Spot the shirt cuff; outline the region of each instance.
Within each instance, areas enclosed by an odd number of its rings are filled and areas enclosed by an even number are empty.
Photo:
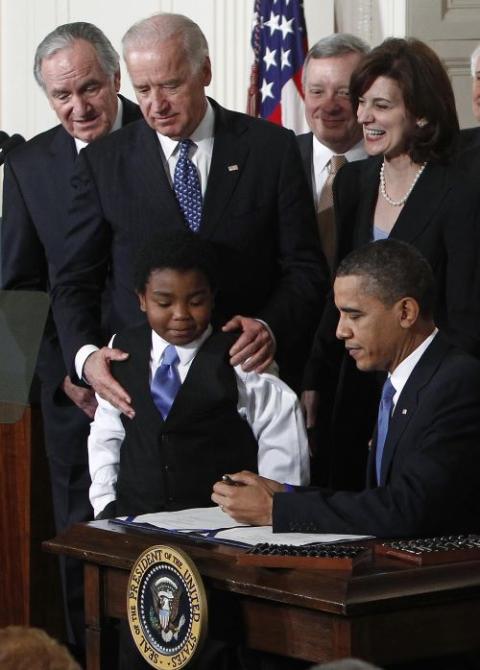
[[[83,376],[83,369],[86,361],[89,356],[93,353],[99,350],[97,346],[91,345],[85,345],[80,348],[75,357],[75,369],[78,379],[86,381]]]
[[[266,328],[270,335],[273,342],[274,348],[274,353],[276,353],[277,346],[276,339],[272,330],[269,326],[264,320],[257,318],[253,319],[260,323]]]

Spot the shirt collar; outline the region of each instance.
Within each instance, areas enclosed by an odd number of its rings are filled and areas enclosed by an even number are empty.
[[[122,126],[123,108],[123,104],[121,99],[117,95],[117,112],[115,120],[109,132],[110,133],[120,129]],[[75,137],[74,138],[77,153],[81,152],[79,151],[89,145],[87,144],[89,143]]]
[[[415,367],[426,350],[431,343],[439,331],[436,327],[433,332],[408,356],[397,366],[389,378],[395,389],[395,394],[393,398],[393,403],[395,405],[404,387]]]
[[[324,169],[333,155],[338,155],[323,144],[313,134],[313,158],[314,164],[320,171]],[[363,141],[362,139],[355,145],[343,154],[348,162],[359,160],[366,158],[367,154],[364,148]]]
[[[180,365],[186,365],[193,359],[197,352],[204,342],[212,333],[212,327],[210,324],[199,338],[185,345],[175,345],[180,361]],[[156,332],[152,330],[152,349],[151,360],[158,366],[162,358],[165,349],[170,343],[157,334]]]
[[[210,103],[207,98],[207,109],[201,121],[189,138],[199,147],[203,148],[211,153],[213,145],[215,118],[215,113]],[[176,150],[180,140],[175,140],[157,132],[158,137],[164,154],[167,162]]]

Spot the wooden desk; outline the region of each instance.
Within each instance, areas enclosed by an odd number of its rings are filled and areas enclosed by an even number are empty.
[[[196,564],[208,589],[226,592],[242,618],[244,640],[249,647],[315,662],[321,662],[347,656],[359,657],[381,665],[425,657],[474,650],[480,646],[478,628],[480,617],[480,561],[420,568],[389,559],[380,559],[352,574],[333,571],[295,571],[239,566],[236,562],[237,548],[189,541],[174,542],[171,535],[141,532],[123,528],[105,521],[78,525],[43,545],[48,551],[77,557],[85,562],[86,620],[87,632],[87,670],[100,670],[100,666],[102,625],[107,617],[126,618],[126,586],[130,568],[140,553],[153,544],[175,544],[187,551]]]

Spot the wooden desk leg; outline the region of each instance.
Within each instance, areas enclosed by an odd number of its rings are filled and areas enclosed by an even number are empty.
[[[87,670],[101,670],[101,630],[102,616],[101,601],[102,595],[101,590],[100,567],[86,563],[84,567],[85,620],[86,634],[86,652]]]

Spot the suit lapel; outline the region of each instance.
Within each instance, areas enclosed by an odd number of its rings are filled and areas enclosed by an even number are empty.
[[[178,204],[162,161],[162,150],[156,133],[142,120],[135,124],[137,132],[130,134],[129,139],[130,145],[127,150],[131,158],[131,177],[141,184],[142,198],[148,199],[154,209],[158,214],[159,220],[166,220],[169,224],[185,228],[186,224]]]
[[[387,480],[394,454],[401,437],[417,410],[423,388],[428,385],[445,355],[451,347],[443,338],[441,334],[437,335],[424,353],[410,375],[399,397],[393,414],[391,418],[383,453],[380,485],[384,485]]]
[[[233,120],[228,111],[222,108],[212,100],[209,100],[215,112],[215,132],[212,158],[204,201],[201,231],[205,236],[210,237],[221,221],[246,164],[249,148],[246,139],[248,128],[242,121],[237,119]]]
[[[416,184],[411,194],[407,200],[391,232],[391,237],[411,243],[417,238],[430,223],[436,213],[442,206],[452,186],[448,169],[438,164],[428,164]]]
[[[297,136],[297,140],[306,176],[313,195],[312,170],[313,162],[313,134],[312,132]]]
[[[364,170],[361,174],[360,192],[361,196],[357,216],[357,224],[355,228],[354,248],[358,247],[370,242],[373,238],[373,221],[375,208],[378,196],[379,180],[381,162],[378,158],[366,159]]]
[[[58,172],[61,173],[65,172],[66,165],[70,165],[72,169],[77,155],[77,153],[74,140],[66,131],[62,126],[58,126],[57,131],[53,137],[49,147],[49,154],[52,158],[54,162],[54,165],[58,165]]]

